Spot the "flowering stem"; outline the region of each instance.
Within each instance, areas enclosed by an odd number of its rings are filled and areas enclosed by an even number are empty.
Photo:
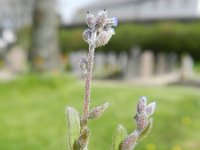
[[[91,90],[91,83],[92,79],[93,67],[94,56],[95,46],[96,37],[96,33],[95,30],[92,34],[92,40],[89,44],[89,48],[87,68],[87,73],[85,79],[85,90],[84,103],[84,107],[83,118],[85,123],[85,127],[87,125],[87,121],[89,113],[90,100]]]
[[[107,108],[109,104],[105,103],[90,110],[91,83],[92,81],[93,68],[95,49],[96,48],[103,46],[108,43],[108,42],[114,33],[114,29],[111,27],[117,25],[117,21],[116,18],[107,18],[107,14],[106,10],[102,10],[98,12],[96,16],[87,11],[86,22],[88,26],[88,30],[87,28],[83,33],[83,38],[85,42],[89,44],[89,50],[88,54],[87,59],[83,58],[81,58],[80,63],[80,67],[85,78],[85,89],[84,93],[83,112],[82,116],[80,116],[78,112],[73,108],[69,107],[67,109],[67,114],[69,134],[69,141],[70,149],[73,150],[88,150],[88,146],[90,134],[90,132],[87,126],[88,119],[93,120],[99,118],[102,114]]]

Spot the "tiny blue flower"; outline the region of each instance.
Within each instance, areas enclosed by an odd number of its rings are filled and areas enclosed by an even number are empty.
[[[116,26],[114,27],[118,26],[118,21],[116,17],[111,18],[113,19],[113,26]]]
[[[114,26],[114,27],[118,26],[118,21],[116,17],[111,17],[113,18],[108,18],[107,21],[107,25]]]

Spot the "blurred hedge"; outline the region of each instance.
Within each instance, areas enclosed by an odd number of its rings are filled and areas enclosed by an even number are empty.
[[[135,45],[141,46],[143,50],[144,49],[151,49],[155,51],[155,52],[160,51],[170,52],[173,51],[178,53],[185,52],[189,52],[195,56],[196,58],[200,58],[200,21],[196,22],[173,22],[147,23],[143,23],[121,24],[115,29],[116,33],[111,40],[108,45],[99,49],[99,50],[104,51],[117,51],[115,52],[123,51],[127,51]],[[58,34],[59,38],[60,46],[62,52],[67,53],[71,51],[83,49],[87,49],[88,45],[82,40],[82,33],[85,27],[80,27],[78,28],[70,28],[60,29]],[[19,43],[26,47],[30,47],[31,35],[30,37],[31,32],[30,28],[26,28],[21,30],[18,34],[19,38]]]
[[[142,49],[151,49],[155,51],[163,51],[168,52],[173,51],[178,53],[185,52],[189,52],[196,56],[200,56],[200,22],[164,22],[160,23],[132,24],[123,24],[119,25],[116,29],[116,34],[111,40],[107,46],[100,48],[103,51],[108,51],[112,50],[117,51],[128,50],[135,45],[138,45],[142,47]],[[82,32],[85,28],[76,28],[74,29],[61,29],[59,33],[60,40],[60,44],[63,51],[68,52],[71,50],[87,49],[87,45],[81,38]]]

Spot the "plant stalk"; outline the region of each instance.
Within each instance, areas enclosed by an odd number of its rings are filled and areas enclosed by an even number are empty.
[[[83,118],[84,123],[85,121],[84,126],[88,125],[87,124],[87,123],[89,112],[90,101],[91,89],[91,85],[93,70],[94,53],[95,49],[96,33],[96,32],[95,30],[92,34],[92,38],[91,38],[92,40],[89,45],[88,59],[86,60],[88,61],[87,66],[87,73],[85,79],[85,88],[84,103]]]

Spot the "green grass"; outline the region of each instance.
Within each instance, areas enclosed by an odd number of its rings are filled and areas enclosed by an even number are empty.
[[[133,121],[133,117],[135,112],[135,107],[139,96],[144,95],[148,96],[149,101],[157,100],[157,109],[154,116],[154,125],[151,134],[138,145],[137,150],[200,150],[200,145],[199,141],[200,137],[200,94],[199,89],[186,87],[139,87],[123,84],[111,84],[95,83],[92,89],[92,106],[99,105],[106,101],[111,103],[110,107],[101,118],[95,121],[90,121],[89,125],[91,129],[91,133],[90,150],[107,150],[111,149],[112,141],[112,137],[117,124],[123,124],[129,132],[133,130],[135,126]],[[76,80],[72,77],[56,76],[48,77],[29,76],[22,77],[14,81],[1,83],[0,84],[0,150],[68,150],[67,145],[66,134],[67,132],[66,125],[65,106],[73,106],[80,111],[82,111],[83,89],[83,83]]]

